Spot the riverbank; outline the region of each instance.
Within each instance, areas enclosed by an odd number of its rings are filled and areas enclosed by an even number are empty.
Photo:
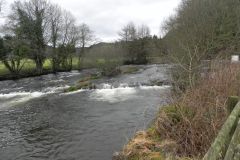
[[[51,69],[49,67],[45,68],[41,74],[39,74],[35,71],[33,70],[35,69],[31,70],[24,70],[22,71],[18,74],[12,74],[7,72],[1,75],[0,73],[0,81],[9,80],[16,80],[24,78],[36,77],[49,74],[55,74],[63,72],[69,72],[77,70],[77,68],[75,67],[71,70],[59,70],[56,72],[55,72]],[[122,74],[133,73],[139,70],[137,68],[130,65],[127,67],[128,66],[123,67],[125,66],[120,67],[120,69],[118,73],[115,75],[119,74]]]
[[[0,60],[0,81],[9,80],[16,80],[24,78],[37,77],[43,75],[59,73],[64,72],[70,72],[76,70],[80,70],[78,64],[78,58],[76,57],[74,57],[72,63],[72,70],[60,69],[56,72],[53,71],[52,68],[51,60],[49,59],[45,60],[44,64],[43,65],[43,72],[40,74],[39,75],[36,71],[36,67],[35,63],[31,60],[30,59],[26,59],[22,60],[23,67],[22,67],[21,71],[17,74],[12,74],[4,65]],[[99,61],[103,62],[99,59],[95,61],[95,60],[85,58],[81,70],[85,69],[98,68],[100,69],[102,67],[96,62]],[[149,57],[148,62],[149,60],[149,64],[146,65],[157,64],[167,64],[162,62],[165,62],[159,57]],[[121,72],[122,73],[130,73],[135,71],[135,69],[134,67],[130,68],[125,67]],[[108,66],[108,64],[103,64],[105,65],[111,69],[111,65]],[[132,65],[127,65],[130,66]]]
[[[200,79],[199,83],[194,88],[188,89],[178,98],[174,100],[172,104],[161,108],[151,128],[146,131],[138,133],[124,148],[122,152],[116,154],[115,159],[143,160],[168,159],[201,159],[209,149],[211,145],[225,121],[227,117],[227,106],[226,102],[229,96],[239,96],[240,94],[239,90],[240,86],[239,79],[240,81],[240,69],[238,64],[231,64],[229,65],[219,66],[219,68],[215,69]]]
[[[4,65],[4,64],[0,62],[0,81],[9,80],[16,80],[24,78],[35,77],[36,77],[49,74],[59,73],[63,72],[67,72],[72,71],[70,70],[66,70],[60,69],[56,72],[55,73],[52,69],[51,60],[49,59],[45,60],[44,64],[43,65],[43,70],[41,74],[38,74],[36,71],[36,66],[34,62],[32,60],[28,59],[23,59],[21,63],[23,64],[23,66],[20,72],[16,74],[12,74]],[[77,70],[78,68],[78,63],[76,58],[73,59],[73,64],[72,69],[73,70]]]

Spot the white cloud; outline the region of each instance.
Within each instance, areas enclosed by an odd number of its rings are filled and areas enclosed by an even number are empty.
[[[88,24],[94,31],[97,37],[105,41],[110,41],[117,40],[118,36],[117,34],[121,27],[130,21],[132,21],[139,25],[143,23],[148,25],[151,29],[153,34],[159,35],[160,30],[160,26],[170,15],[174,13],[176,7],[177,7],[181,0],[49,0],[52,2],[59,4],[63,8],[73,13],[79,23],[83,22]],[[14,0],[8,0],[8,3],[12,2]]]

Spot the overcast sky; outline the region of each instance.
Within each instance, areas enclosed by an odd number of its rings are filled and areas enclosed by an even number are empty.
[[[118,33],[122,26],[126,24],[131,21],[137,25],[146,24],[150,27],[152,34],[160,35],[160,27],[164,21],[171,15],[175,13],[175,10],[179,4],[181,0],[49,0],[52,2],[59,4],[63,8],[71,12],[76,18],[78,23],[84,23],[88,24],[95,33],[98,38],[104,41],[113,41],[118,39]],[[8,3],[5,5],[8,5],[15,0],[4,0]]]

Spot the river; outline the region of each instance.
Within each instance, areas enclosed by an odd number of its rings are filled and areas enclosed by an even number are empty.
[[[167,73],[169,65],[148,65],[146,66],[139,66],[140,70],[133,74],[128,74],[122,75],[112,78],[102,78],[96,81],[97,89],[93,90],[81,90],[71,93],[64,93],[63,90],[69,86],[73,85],[79,79],[87,74],[97,72],[93,69],[80,72],[75,71],[66,73],[51,74],[32,78],[27,78],[15,81],[4,81],[0,82],[0,159],[3,160],[110,160],[114,152],[121,150],[124,144],[133,136],[136,131],[146,128],[154,118],[160,106],[167,103],[170,87],[166,85],[158,86],[152,85],[154,81],[166,81],[170,78]]]

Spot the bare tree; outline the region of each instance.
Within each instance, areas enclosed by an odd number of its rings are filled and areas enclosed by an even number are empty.
[[[70,12],[64,11],[63,10],[63,15],[61,31],[62,34],[61,34],[59,46],[59,51],[62,67],[65,69],[72,69],[72,59],[75,52],[75,48],[77,43],[78,38],[78,34],[76,25],[76,21],[74,17]]]
[[[146,25],[142,25],[136,29],[136,27],[134,23],[130,22],[125,26],[123,27],[119,33],[119,34],[122,46],[126,51],[126,56],[125,54],[126,59],[125,63],[128,64],[143,64],[147,63],[147,56],[149,51],[150,50],[146,48],[149,46],[149,42],[151,41],[150,28]]]
[[[58,44],[60,40],[60,38],[62,23],[63,19],[62,14],[62,9],[57,5],[51,5],[50,9],[49,7],[49,12],[50,30],[49,32],[51,33],[50,38],[50,43],[52,47],[52,54],[51,52],[52,58],[52,65],[53,71],[57,71],[59,68],[60,61],[59,59],[59,55],[57,51]]]
[[[150,28],[146,25],[142,24],[144,25],[139,26],[138,29],[137,33],[137,37],[142,39],[143,38],[150,37]]]
[[[126,42],[135,40],[137,37],[137,30],[135,24],[133,22],[129,22],[126,26],[123,27],[119,33],[119,35],[121,39],[121,40]]]
[[[73,15],[69,12],[67,11],[63,11],[63,18],[61,32],[62,32],[61,39],[61,43],[65,45],[65,44],[70,43],[70,34],[71,30],[70,29],[75,25],[76,21],[76,20]]]
[[[83,63],[83,59],[85,55],[85,47],[89,45],[94,41],[94,37],[93,32],[87,24],[84,23],[79,26],[78,27],[79,41],[80,47],[81,49],[78,57],[79,57],[78,63],[79,67],[79,69],[81,68]]]

